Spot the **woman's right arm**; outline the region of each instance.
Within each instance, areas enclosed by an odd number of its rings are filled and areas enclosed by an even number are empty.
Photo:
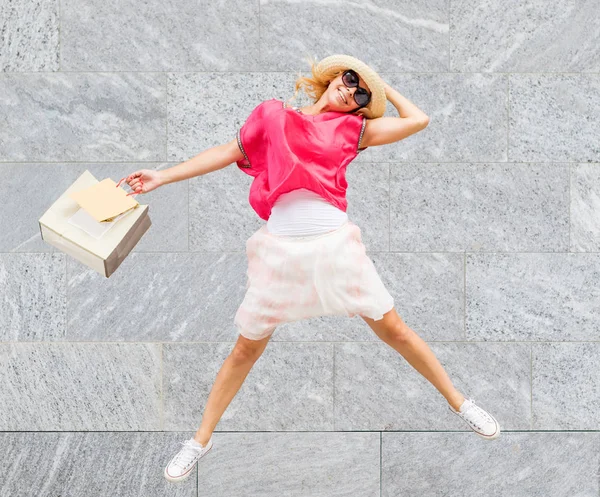
[[[188,160],[170,168],[162,170],[141,169],[127,176],[126,182],[136,194],[147,193],[163,185],[203,175],[223,168],[244,158],[244,156],[239,147],[237,138],[227,143],[210,148],[202,152],[196,156]]]
[[[159,171],[162,178],[162,184],[166,184],[175,182],[206,174],[223,168],[244,158],[244,157],[238,145],[237,138],[229,142],[221,145],[215,146],[204,151],[192,158],[173,167]]]

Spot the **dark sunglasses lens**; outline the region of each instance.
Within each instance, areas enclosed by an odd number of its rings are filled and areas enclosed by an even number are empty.
[[[354,99],[359,106],[364,106],[370,101],[370,97],[368,93],[362,88],[358,86],[359,82],[358,76],[353,70],[348,70],[343,74],[342,78],[345,85],[349,87],[358,87],[354,95]]]
[[[357,91],[354,96],[355,99],[358,105],[362,106],[367,105],[370,99],[369,95],[365,93]]]
[[[359,82],[357,75],[352,71],[348,71],[344,73],[343,78],[343,82],[349,87],[354,87],[358,85],[358,80]]]

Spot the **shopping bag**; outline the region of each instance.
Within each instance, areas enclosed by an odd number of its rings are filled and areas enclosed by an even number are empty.
[[[138,194],[125,192],[120,186],[124,177],[117,184],[109,177],[99,182],[87,169],[52,205],[39,220],[40,233],[43,240],[108,278],[120,265],[151,225],[149,214],[149,206],[140,204],[132,197]]]
[[[98,222],[110,222],[117,216],[129,210],[137,207],[140,204],[121,188],[110,178],[107,178],[81,190],[72,192],[68,195],[83,209],[94,219]]]

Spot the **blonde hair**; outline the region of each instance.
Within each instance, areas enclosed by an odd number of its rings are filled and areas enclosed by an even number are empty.
[[[285,101],[288,105],[291,100],[295,100],[301,87],[307,95],[316,103],[326,91],[332,79],[333,79],[343,72],[343,70],[337,71],[332,78],[327,78],[317,69],[318,61],[311,55],[303,57],[311,67],[312,78],[303,76],[299,72],[295,84],[294,95]],[[371,118],[371,113],[368,108],[362,107],[356,111],[348,113],[362,115],[368,118]]]

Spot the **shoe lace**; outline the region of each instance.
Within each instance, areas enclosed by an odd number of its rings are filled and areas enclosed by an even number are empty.
[[[204,447],[199,447],[192,445],[190,440],[186,440],[180,443],[184,446],[176,456],[173,462],[174,465],[178,466],[183,469],[187,468],[192,461],[200,454]]]
[[[493,421],[487,412],[478,406],[475,398],[469,397],[470,403],[467,404],[467,408],[464,412],[460,412],[466,420],[470,423],[474,425],[478,428],[482,429],[482,427],[478,425],[476,421],[480,421],[481,417],[490,422],[494,422]]]

